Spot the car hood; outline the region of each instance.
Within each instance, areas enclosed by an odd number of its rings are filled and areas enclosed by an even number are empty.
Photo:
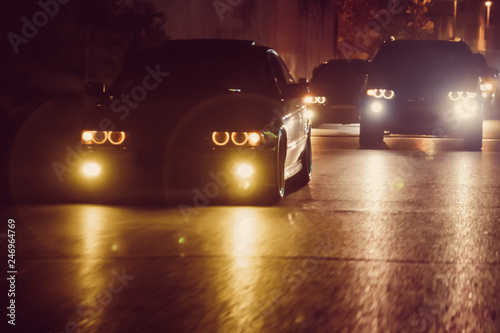
[[[184,142],[188,142],[199,136],[204,136],[215,131],[259,131],[280,118],[273,111],[276,105],[276,101],[268,97],[235,93],[222,95],[203,100],[158,100],[154,101],[148,100],[142,102],[134,108],[120,104],[120,108],[111,101],[101,104],[97,111],[87,118],[88,128],[104,130],[116,130],[132,132],[135,143],[144,146],[149,146],[156,143],[164,145],[173,134],[185,138]],[[103,121],[107,126],[103,128]]]
[[[447,90],[451,91],[456,90],[476,90],[478,82],[478,77],[470,73],[459,71],[445,72],[437,70],[438,71],[428,71],[424,70],[417,72],[413,71],[403,72],[393,72],[389,73],[375,70],[369,74],[367,79],[366,88],[381,88],[397,90],[397,88],[406,87],[430,88]]]

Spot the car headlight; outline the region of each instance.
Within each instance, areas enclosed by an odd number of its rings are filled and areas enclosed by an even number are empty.
[[[248,135],[248,142],[252,145],[254,146],[258,144],[261,140],[261,135],[259,133],[253,132]]]
[[[262,135],[257,132],[222,132],[214,131],[212,134],[212,140],[215,145],[220,146],[226,146],[231,141],[232,145],[241,146],[247,145],[254,146],[259,145],[262,141]]]
[[[88,145],[93,144],[100,145],[104,144],[108,141],[113,145],[119,145],[123,144],[126,138],[126,133],[122,131],[91,131],[87,130],[82,132],[81,137],[81,142]]]
[[[382,98],[389,100],[391,100],[395,98],[395,93],[393,90],[387,89],[368,89],[366,93],[367,93],[368,96],[374,97],[379,99]]]
[[[213,142],[218,146],[223,146],[227,144],[229,142],[230,136],[228,132],[213,132],[212,137]]]
[[[485,92],[489,92],[493,91],[494,87],[493,83],[487,82],[480,85],[480,87],[481,91]]]
[[[475,98],[477,97],[477,93],[476,92],[466,91],[453,91],[448,93],[448,98],[453,101],[466,100],[471,98]]]
[[[232,142],[236,145],[239,146],[241,146],[247,143],[248,141],[248,133],[244,132],[232,132],[231,137]]]
[[[82,134],[81,139],[82,137],[82,143],[86,144],[90,144],[92,143],[93,135],[93,131],[83,131]]]
[[[309,104],[325,104],[326,100],[326,97],[322,96],[308,96],[304,98],[304,103]]]
[[[118,132],[114,131],[110,131],[109,133],[108,131],[108,139],[111,144],[115,145],[119,145],[123,143],[125,139],[126,134],[122,131]]]

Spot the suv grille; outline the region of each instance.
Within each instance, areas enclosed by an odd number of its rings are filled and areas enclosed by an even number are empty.
[[[427,101],[431,102],[434,101],[438,101],[447,95],[438,89],[431,89],[427,88],[423,89],[419,88],[401,88],[396,91],[397,98],[403,101],[414,102],[418,102]]]

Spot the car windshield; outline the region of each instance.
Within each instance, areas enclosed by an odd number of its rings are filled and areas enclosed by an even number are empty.
[[[265,68],[265,62],[250,53],[241,51],[225,52],[197,52],[183,49],[149,55],[128,65],[121,75],[116,79],[111,91],[112,94],[117,95],[130,92],[136,86],[143,86],[145,77],[156,71],[163,73],[160,84],[156,85],[153,77],[146,81],[155,86],[148,94],[150,96],[163,99],[178,99],[201,98],[231,92],[239,92],[259,94],[271,94],[271,89]]]
[[[383,46],[375,58],[373,64],[373,70],[377,72],[383,72],[390,76],[397,76],[420,77],[425,76],[432,77],[444,75],[473,75],[475,72],[475,67],[471,52],[464,45],[450,42],[443,43],[407,42],[408,43],[390,43]]]

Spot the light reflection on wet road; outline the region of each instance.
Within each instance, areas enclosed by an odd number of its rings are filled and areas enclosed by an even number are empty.
[[[500,142],[486,139],[484,153],[461,152],[461,141],[449,139],[409,138],[386,138],[387,148],[379,150],[357,150],[357,137],[313,137],[314,176],[309,186],[291,193],[274,207],[200,207],[187,223],[176,207],[69,205],[20,206],[9,215],[18,222],[17,237],[19,274],[17,278],[17,325],[14,331],[26,332],[174,332],[500,332],[500,256]],[[8,287],[4,276],[1,288]]]

